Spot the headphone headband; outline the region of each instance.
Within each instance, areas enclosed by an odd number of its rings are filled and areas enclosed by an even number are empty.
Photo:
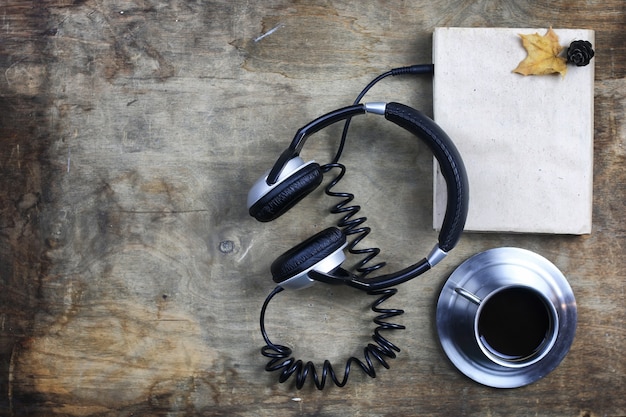
[[[444,252],[448,252],[456,245],[462,233],[467,215],[469,199],[469,188],[467,176],[462,159],[455,145],[446,133],[431,119],[414,109],[399,103],[390,103],[386,106],[385,118],[411,132],[424,140],[431,150],[439,163],[447,188],[447,201],[446,212],[439,236],[439,246]]]
[[[319,117],[298,130],[288,148],[283,152],[266,177],[258,185],[262,188],[271,187],[278,181],[282,171],[295,158],[299,158],[299,154],[309,136],[337,122],[351,118],[357,115],[369,113],[383,115],[388,120],[421,138],[429,147],[439,164],[446,183],[447,193],[446,214],[438,238],[438,242],[427,257],[408,267],[394,273],[364,279],[356,276],[340,268],[327,273],[313,270],[307,272],[308,278],[329,283],[344,283],[365,290],[373,290],[394,286],[411,279],[425,272],[442,260],[457,243],[463,231],[468,209],[468,180],[460,154],[450,138],[434,121],[415,109],[396,102],[384,103],[377,102],[353,105],[335,110]]]

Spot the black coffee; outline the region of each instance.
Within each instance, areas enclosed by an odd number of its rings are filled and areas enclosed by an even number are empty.
[[[529,357],[538,350],[546,338],[551,326],[551,319],[549,311],[545,303],[536,292],[526,288],[514,287],[500,291],[485,301],[478,322],[478,332],[481,340],[492,353],[510,360],[519,360]]]

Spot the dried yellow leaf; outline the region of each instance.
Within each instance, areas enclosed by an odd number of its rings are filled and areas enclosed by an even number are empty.
[[[542,36],[537,33],[529,35],[520,34],[523,46],[527,52],[527,57],[512,71],[524,75],[542,75],[558,73],[565,77],[567,69],[567,60],[563,57],[559,56],[563,48],[559,43],[558,35],[550,28],[546,34]]]

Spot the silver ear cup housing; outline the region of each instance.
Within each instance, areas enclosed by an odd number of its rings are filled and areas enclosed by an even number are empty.
[[[278,186],[293,174],[311,164],[315,164],[315,161],[310,161],[305,163],[301,157],[297,156],[289,160],[281,172],[276,183],[269,185],[266,181],[271,170],[268,169],[253,185],[249,191],[247,198],[247,208],[249,209],[265,195]]]
[[[465,375],[481,384],[498,388],[516,388],[534,382],[548,374],[564,359],[573,341],[576,329],[577,311],[574,295],[566,279],[556,266],[541,256],[528,250],[507,247],[488,250],[471,257],[456,269],[442,288],[437,306],[436,321],[441,344],[450,361]]]
[[[344,262],[346,258],[344,250],[347,246],[347,242],[327,257],[313,266],[280,283],[281,286],[287,289],[304,289],[316,283],[313,279],[309,278],[308,273],[313,270],[323,273],[329,273],[338,267]]]

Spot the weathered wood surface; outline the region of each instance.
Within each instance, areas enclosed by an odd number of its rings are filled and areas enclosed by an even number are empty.
[[[626,227],[626,4],[621,0],[378,2],[321,1],[273,1],[52,0],[47,2],[4,0],[0,8],[0,408],[5,415],[361,415],[626,416],[625,239]],[[257,317],[263,300],[272,287],[268,266],[279,253],[336,220],[325,212],[331,202],[319,192],[273,224],[259,224],[248,217],[244,204],[249,185],[270,166],[298,127],[325,111],[348,104],[368,80],[391,67],[430,61],[431,35],[434,26],[550,27],[596,29],[595,171],[593,232],[590,236],[468,235],[439,268],[408,284],[387,304],[405,308],[405,331],[389,337],[404,350],[374,381],[354,372],[347,387],[319,392],[310,386],[300,391],[264,371]],[[454,267],[479,250],[506,245],[529,248],[551,259],[567,276],[577,297],[579,316],[577,335],[569,355],[552,374],[531,386],[514,390],[495,390],[478,385],[456,372],[439,347],[434,326],[435,301],[440,287]],[[367,244],[381,247],[390,269],[401,267],[428,250],[436,236],[430,229],[431,158],[425,148],[372,118],[355,124],[345,158],[350,171],[344,185],[355,193],[374,231]],[[347,355],[358,354],[372,331],[367,298],[348,289],[318,286],[305,292],[281,294],[268,311],[271,335],[294,348],[300,357],[341,363]],[[374,88],[372,100],[398,100],[430,112],[431,83],[424,79],[394,79]],[[306,156],[328,159],[338,130],[330,128],[307,146]]]

